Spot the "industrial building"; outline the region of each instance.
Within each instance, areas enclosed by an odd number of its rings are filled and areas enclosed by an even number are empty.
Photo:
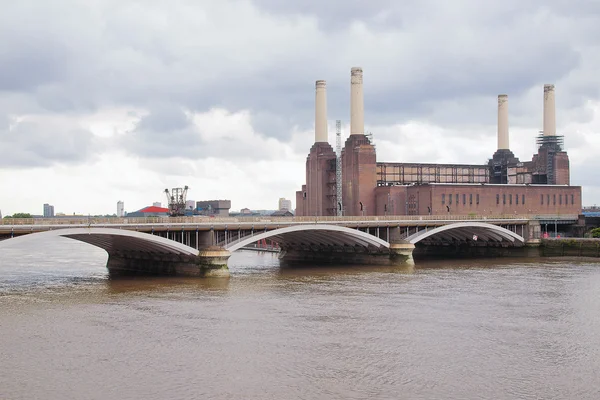
[[[128,213],[125,215],[129,218],[136,217],[164,217],[169,216],[169,209],[160,207],[152,206],[148,206],[134,212]]]
[[[196,214],[207,216],[222,217],[228,217],[231,206],[231,200],[209,200],[205,201],[196,201]]]
[[[538,151],[530,161],[520,161],[509,148],[508,97],[505,93],[498,96],[498,148],[486,164],[477,165],[387,162],[378,162],[375,147],[364,129],[363,73],[362,68],[351,68],[350,134],[342,148],[340,138],[340,122],[336,123],[338,142],[337,153],[328,142],[326,81],[316,80],[315,111],[315,141],[306,159],[306,183],[296,194],[296,216],[423,215],[472,214],[481,215],[524,214],[579,214],[581,210],[581,186],[570,186],[569,158],[564,148],[564,138],[556,134],[554,85],[544,85],[543,98],[543,131],[537,138]]]

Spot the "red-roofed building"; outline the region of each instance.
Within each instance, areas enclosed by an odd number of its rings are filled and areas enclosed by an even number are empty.
[[[169,209],[155,206],[148,206],[137,211],[127,214],[127,217],[144,217],[169,216]]]

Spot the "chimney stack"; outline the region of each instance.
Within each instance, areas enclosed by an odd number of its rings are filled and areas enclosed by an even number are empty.
[[[543,119],[543,136],[555,136],[556,134],[555,104],[555,88],[553,84],[544,84],[544,96]]]
[[[327,112],[326,80],[317,80],[316,83],[315,115],[315,142],[328,142]]]
[[[360,134],[364,134],[364,111],[363,88],[363,72],[361,67],[353,67],[351,70],[351,135]]]
[[[497,125],[498,133],[498,150],[509,149],[508,107],[508,96],[505,94],[499,94],[498,97],[498,127]]]

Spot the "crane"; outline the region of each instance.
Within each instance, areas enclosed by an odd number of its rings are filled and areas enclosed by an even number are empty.
[[[167,197],[167,202],[170,216],[184,216],[185,214],[186,199],[188,188],[187,184],[184,188],[173,188],[170,193],[168,189],[165,189],[164,191]]]

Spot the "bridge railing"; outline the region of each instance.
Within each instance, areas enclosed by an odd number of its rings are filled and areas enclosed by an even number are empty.
[[[470,215],[417,215],[395,216],[326,216],[312,217],[308,216],[296,217],[273,217],[269,216],[235,217],[201,217],[197,216],[189,217],[140,217],[130,218],[88,217],[28,218],[23,219],[5,218],[0,220],[0,225],[47,225],[51,226],[62,225],[119,225],[164,224],[201,224],[224,223],[301,223],[328,222],[332,223],[355,222],[369,222],[422,221],[454,221],[477,220],[529,220],[536,219],[577,220],[577,215]]]

